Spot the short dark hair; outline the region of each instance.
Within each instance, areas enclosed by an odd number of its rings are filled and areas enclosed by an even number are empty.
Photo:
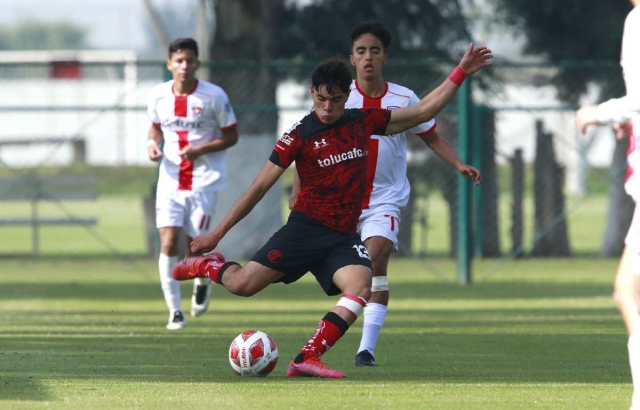
[[[172,54],[180,50],[189,50],[193,51],[197,59],[198,56],[198,47],[197,43],[194,39],[190,38],[177,38],[170,44],[168,50],[168,55],[171,59]]]
[[[381,42],[383,46],[385,51],[390,47],[392,40],[392,35],[388,28],[382,23],[374,20],[362,22],[353,27],[350,34],[351,40],[353,45],[361,35],[366,34],[371,34],[377,38]]]
[[[317,92],[322,85],[326,86],[327,92],[332,95],[337,87],[345,93],[349,93],[350,88],[352,81],[352,77],[350,69],[346,62],[337,58],[329,58],[318,65],[311,71],[311,80],[312,86]]]

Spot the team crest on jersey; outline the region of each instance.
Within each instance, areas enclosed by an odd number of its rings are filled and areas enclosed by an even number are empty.
[[[353,131],[356,136],[361,137],[365,135],[365,130],[364,125],[360,123],[356,123],[353,127]]]
[[[313,149],[315,150],[323,148],[329,145],[323,137],[322,139],[318,141],[314,141],[315,148]]]
[[[198,106],[194,106],[193,105],[192,110],[194,116],[198,116],[202,114],[203,111],[203,107]]]

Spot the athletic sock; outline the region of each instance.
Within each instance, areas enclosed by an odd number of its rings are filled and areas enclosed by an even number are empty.
[[[631,371],[633,386],[632,407],[633,409],[640,408],[640,333],[637,332],[630,335],[628,341],[629,360]]]
[[[328,312],[320,322],[314,334],[294,360],[295,363],[300,363],[309,358],[314,356],[319,357],[328,351],[345,333],[349,327],[346,321],[334,312]]]
[[[357,352],[358,353],[366,350],[373,355],[383,325],[385,320],[388,308],[385,305],[377,303],[368,303],[364,309],[364,316],[363,331],[360,346]]]
[[[158,264],[161,286],[167,306],[172,313],[178,310],[181,310],[181,305],[180,284],[172,276],[172,272],[177,263],[177,256],[168,256],[161,253],[159,256]]]
[[[230,266],[234,265],[241,266],[236,262],[231,261],[227,262],[221,262],[214,260],[207,260],[201,263],[198,269],[202,273],[206,274],[212,282],[222,285],[222,278],[224,273]]]

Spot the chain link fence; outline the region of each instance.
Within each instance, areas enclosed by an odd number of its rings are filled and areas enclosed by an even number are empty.
[[[579,102],[597,103],[603,96],[624,95],[621,81],[596,81],[620,77],[620,67],[608,61],[555,66],[531,65],[495,67],[472,79],[469,135],[459,132],[459,102],[453,102],[437,118],[437,132],[456,149],[460,137],[471,141],[469,161],[484,172],[483,185],[472,189],[472,216],[465,227],[475,257],[496,258],[500,263],[519,257],[564,257],[586,255],[618,256],[634,204],[623,193],[626,140],[617,142],[608,126],[592,130],[585,137],[577,133],[573,118]],[[80,63],[0,63],[0,83],[5,97],[0,102],[0,141],[1,181],[0,208],[7,219],[33,218],[33,202],[42,199],[35,192],[15,196],[15,181],[26,175],[91,175],[95,180],[98,198],[76,202],[48,193],[49,200],[38,204],[38,217],[96,218],[96,225],[5,223],[0,228],[2,254],[32,253],[34,240],[32,231],[39,230],[39,254],[137,255],[151,253],[153,224],[142,205],[155,183],[155,166],[147,159],[146,136],[150,125],[146,115],[146,98],[152,87],[168,78],[163,62]],[[308,91],[309,75],[314,62],[273,61],[266,63],[250,62],[217,62],[206,65],[211,79],[227,90],[238,117],[241,142],[230,150],[231,183],[216,211],[220,218],[263,166],[278,136],[306,113],[311,104]],[[436,157],[418,137],[410,140],[408,175],[413,195],[400,223],[401,255],[456,257],[459,238],[459,175]],[[249,258],[265,234],[267,238],[284,220],[291,177],[287,172],[276,193],[227,247],[242,250],[237,256]],[[443,80],[451,64],[391,62],[385,70],[385,79],[411,88],[422,97]]]

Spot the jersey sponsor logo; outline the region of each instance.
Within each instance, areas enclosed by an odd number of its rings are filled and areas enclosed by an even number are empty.
[[[368,150],[363,150],[358,148],[354,148],[350,151],[346,152],[334,155],[335,154],[330,154],[328,158],[320,159],[317,160],[320,167],[325,167],[329,166],[345,161],[364,157],[368,155]]]
[[[325,147],[329,145],[323,137],[320,141],[314,141],[315,146],[314,150],[316,150]]]
[[[387,110],[391,110],[401,108],[400,106],[390,106],[386,107]]]
[[[198,121],[190,121],[180,118],[174,118],[172,119],[168,119],[163,121],[161,125],[162,127],[171,128],[192,129],[196,129],[201,128],[202,122]]]
[[[198,106],[194,106],[193,105],[192,110],[194,116],[198,116],[202,114],[203,111],[203,107]]]

